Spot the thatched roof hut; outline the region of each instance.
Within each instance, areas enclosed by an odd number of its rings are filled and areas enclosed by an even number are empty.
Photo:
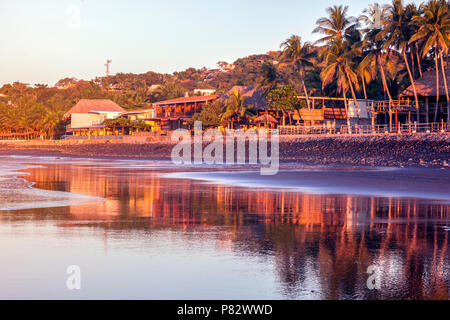
[[[254,122],[257,123],[269,123],[278,124],[278,122],[275,118],[270,115],[265,114],[265,115],[260,116],[255,119]]]
[[[432,99],[437,97],[436,88],[436,70],[431,70],[426,72],[425,72],[421,78],[416,80],[415,83],[418,96],[422,98],[430,98]],[[439,72],[439,97],[446,97],[445,88],[441,69]],[[405,90],[401,93],[400,97],[409,97],[414,98],[413,86],[411,85]],[[446,69],[446,75],[447,83],[450,87],[450,70]]]

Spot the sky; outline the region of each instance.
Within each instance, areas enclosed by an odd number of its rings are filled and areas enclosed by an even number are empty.
[[[218,61],[233,62],[238,58],[279,49],[280,43],[291,35],[296,34],[309,41],[317,40],[318,34],[312,34],[317,19],[325,15],[325,9],[334,4],[349,5],[349,14],[358,16],[373,0],[342,0],[334,2],[327,0],[140,0],[0,0],[0,85],[17,81],[32,84],[42,83],[53,85],[60,79],[67,77],[90,80],[98,76],[104,76],[106,59],[112,59],[111,73],[144,73],[148,71],[167,73],[184,70],[189,67],[215,67]]]

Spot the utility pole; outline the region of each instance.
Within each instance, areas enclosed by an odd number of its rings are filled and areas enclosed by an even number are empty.
[[[110,71],[109,66],[112,62],[113,61],[108,59],[105,65],[106,67],[106,77],[109,77],[110,73]]]

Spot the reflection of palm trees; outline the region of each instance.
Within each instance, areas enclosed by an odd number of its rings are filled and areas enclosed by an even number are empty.
[[[236,187],[205,185],[186,180],[167,180],[152,172],[133,169],[105,169],[80,166],[49,165],[49,168],[30,168],[31,176],[26,178],[35,182],[39,188],[55,189],[100,196],[109,199],[104,203],[96,205],[45,210],[36,210],[31,219],[78,220],[97,222],[87,225],[93,228],[113,229],[115,234],[157,229],[176,229],[179,233],[188,228],[195,228],[200,239],[205,232],[208,241],[227,242],[227,250],[246,256],[250,255],[266,258],[264,264],[273,257],[276,273],[284,295],[291,298],[314,296],[331,299],[344,298],[406,298],[407,294],[415,298],[447,298],[450,285],[445,273],[449,266],[448,232],[421,221],[441,221],[446,225],[450,212],[450,206],[405,199],[371,198],[344,196],[311,195],[292,192],[253,191]],[[387,271],[383,289],[374,296],[365,289],[367,267],[375,263]],[[395,275],[387,272],[392,263],[400,267]],[[302,291],[313,282],[315,293]],[[27,219],[31,216],[15,215],[13,219]]]

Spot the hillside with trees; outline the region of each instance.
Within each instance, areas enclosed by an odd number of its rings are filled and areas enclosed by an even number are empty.
[[[194,89],[215,89],[219,93],[227,92],[236,85],[262,88],[273,102],[271,107],[285,109],[292,104],[298,107],[295,101],[291,101],[292,91],[305,96],[307,101],[305,108],[310,108],[309,96],[342,97],[352,99],[363,98],[389,100],[396,98],[403,90],[411,85],[415,90],[415,81],[428,70],[435,70],[437,78],[447,70],[450,39],[450,4],[444,0],[430,0],[418,6],[414,4],[404,5],[401,0],[394,0],[388,5],[374,4],[365,9],[359,17],[350,17],[347,6],[337,5],[327,8],[325,17],[318,19],[313,33],[321,35],[320,40],[312,44],[294,35],[281,42],[279,50],[238,59],[234,63],[234,69],[225,71],[220,69],[192,68],[172,74],[162,74],[149,71],[142,74],[121,73],[107,77],[99,77],[89,82],[68,77],[57,82],[54,87],[38,84],[32,86],[21,83],[6,84],[0,90],[0,133],[11,132],[36,132],[49,138],[60,133],[65,125],[60,122],[62,115],[81,99],[110,99],[126,109],[149,107],[154,102],[193,94]],[[237,99],[232,106],[221,106],[232,118],[244,116],[245,110],[236,111]],[[212,123],[218,120],[210,116],[217,112],[217,105],[202,116]],[[446,99],[450,100],[447,85],[445,81]]]

